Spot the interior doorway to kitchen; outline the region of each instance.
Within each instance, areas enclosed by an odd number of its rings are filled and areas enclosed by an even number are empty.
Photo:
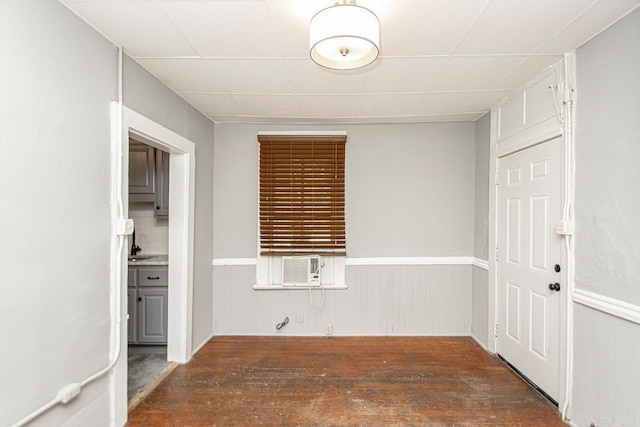
[[[144,116],[126,107],[122,107],[122,136],[119,151],[121,155],[118,175],[120,196],[124,206],[128,208],[129,194],[129,140],[132,139],[159,150],[169,153],[169,203],[168,208],[171,214],[171,220],[168,225],[168,262],[169,268],[167,274],[168,289],[167,308],[167,360],[171,362],[186,363],[192,356],[192,319],[194,211],[195,175],[195,144]],[[115,420],[118,425],[125,424],[127,413],[127,357],[120,357],[115,369],[114,384],[116,401],[115,406]],[[121,255],[123,259],[121,275],[121,294],[127,296],[128,272],[128,258],[123,250]],[[128,322],[122,321],[120,344],[123,350],[120,356],[127,355],[128,341],[127,330]],[[120,309],[121,318],[126,320],[128,311],[128,299],[123,297]],[[127,245],[129,250],[133,244],[131,235]],[[129,213],[127,208],[123,215],[128,218]]]
[[[129,410],[137,405],[165,375],[165,371],[172,366],[167,357],[168,311],[168,256],[169,252],[168,235],[170,217],[169,206],[170,153],[130,138],[128,151],[129,161],[129,191],[128,217],[133,220],[135,227],[126,249],[128,254],[127,313],[127,397]]]

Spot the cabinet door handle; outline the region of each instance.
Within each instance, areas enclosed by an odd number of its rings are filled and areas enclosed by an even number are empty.
[[[147,279],[150,280],[158,280],[160,279],[159,275],[158,277],[152,277],[148,276]]]
[[[142,301],[142,297],[138,297],[138,302],[141,302]]]

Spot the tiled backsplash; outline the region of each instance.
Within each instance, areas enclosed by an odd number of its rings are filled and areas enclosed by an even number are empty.
[[[168,254],[168,218],[154,218],[154,211],[155,205],[152,203],[129,203],[129,217],[134,220],[136,235],[136,244],[142,248],[141,254]]]

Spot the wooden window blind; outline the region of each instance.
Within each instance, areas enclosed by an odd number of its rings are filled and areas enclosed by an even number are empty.
[[[259,135],[260,151],[260,241],[261,255],[307,255],[312,254],[346,256],[345,221],[345,150],[346,136],[317,136]]]

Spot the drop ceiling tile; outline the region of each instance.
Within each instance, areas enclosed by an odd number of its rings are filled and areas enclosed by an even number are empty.
[[[485,93],[483,92],[449,92],[445,93],[425,93],[416,107],[415,114],[425,115],[432,114],[459,114],[466,111],[468,107],[479,100]]]
[[[566,0],[562,1],[554,0],[493,0],[456,50],[455,54],[523,54],[532,53],[579,14],[585,8],[594,0]]]
[[[386,0],[383,5],[383,9],[380,17],[382,26],[381,35],[381,49],[383,55],[433,55],[450,53],[464,33],[471,24],[486,0],[416,0],[390,1]]]
[[[618,19],[640,4],[639,0],[623,0],[613,1],[601,0],[579,17],[560,33],[543,45],[539,50],[541,53],[556,53],[561,54],[576,48],[583,44],[596,34],[603,30]]]
[[[516,67],[521,62],[526,58],[518,56],[472,56],[468,57],[455,57],[451,58],[439,75],[431,87],[429,91],[453,91],[490,90]]]
[[[187,93],[186,91],[179,94],[182,96],[196,108],[205,115],[215,115],[219,114],[224,115],[245,115],[245,112],[232,95],[224,94]]]
[[[562,57],[558,56],[552,55],[545,55],[543,56],[533,56],[528,58],[497,84],[496,89],[517,89],[539,74],[551,64]]]
[[[427,90],[439,71],[446,62],[446,58],[442,57],[436,57],[434,58],[383,58],[376,67],[363,74],[365,82],[365,92],[370,93],[422,92]]]
[[[207,62],[221,83],[232,93],[257,94],[275,94],[292,93],[293,89],[288,76],[288,72],[284,60],[274,59],[209,59]]]
[[[325,94],[360,93],[364,88],[364,74],[356,70],[350,71],[336,71],[328,70],[319,66],[308,58],[302,59],[289,59],[285,60],[286,66],[290,74],[293,89],[296,93]]]
[[[215,1],[170,1],[158,3],[168,13],[201,55],[207,57],[278,57],[282,56],[268,11],[264,1],[238,0],[219,0]]]
[[[179,92],[183,91],[194,92],[226,92],[226,90],[213,73],[204,60],[193,58],[186,58],[182,59],[140,59],[139,63],[173,89]]]
[[[328,118],[353,117],[357,117],[361,111],[362,103],[362,97],[355,95],[297,95],[298,104],[300,109],[300,115],[306,117]]]
[[[293,117],[298,115],[298,106],[297,101],[294,95],[235,95],[234,97],[243,108],[247,115],[270,117]]]
[[[275,33],[282,50],[282,55],[288,57],[308,57],[309,53],[309,36],[308,27],[311,17],[317,12],[316,7],[320,10],[331,5],[331,1],[322,3],[296,0],[267,0],[267,4],[269,12],[273,21]]]
[[[489,110],[501,100],[505,97],[513,93],[513,90],[509,89],[510,90],[494,90],[487,92],[476,102],[468,107],[465,111],[467,113],[485,112]]]
[[[163,12],[156,3],[142,2],[108,2],[72,3],[67,5],[87,22],[109,38],[112,42],[123,47],[127,52],[135,57],[176,56],[193,56],[197,54],[187,40]]]
[[[360,115],[363,116],[405,116],[417,114],[416,107],[422,98],[422,94],[378,94],[374,95],[362,95],[363,103]]]
[[[130,0],[60,0],[60,2],[64,4],[79,3],[119,3],[128,1],[132,1]],[[157,0],[135,0],[133,1],[140,2],[154,2]]]

